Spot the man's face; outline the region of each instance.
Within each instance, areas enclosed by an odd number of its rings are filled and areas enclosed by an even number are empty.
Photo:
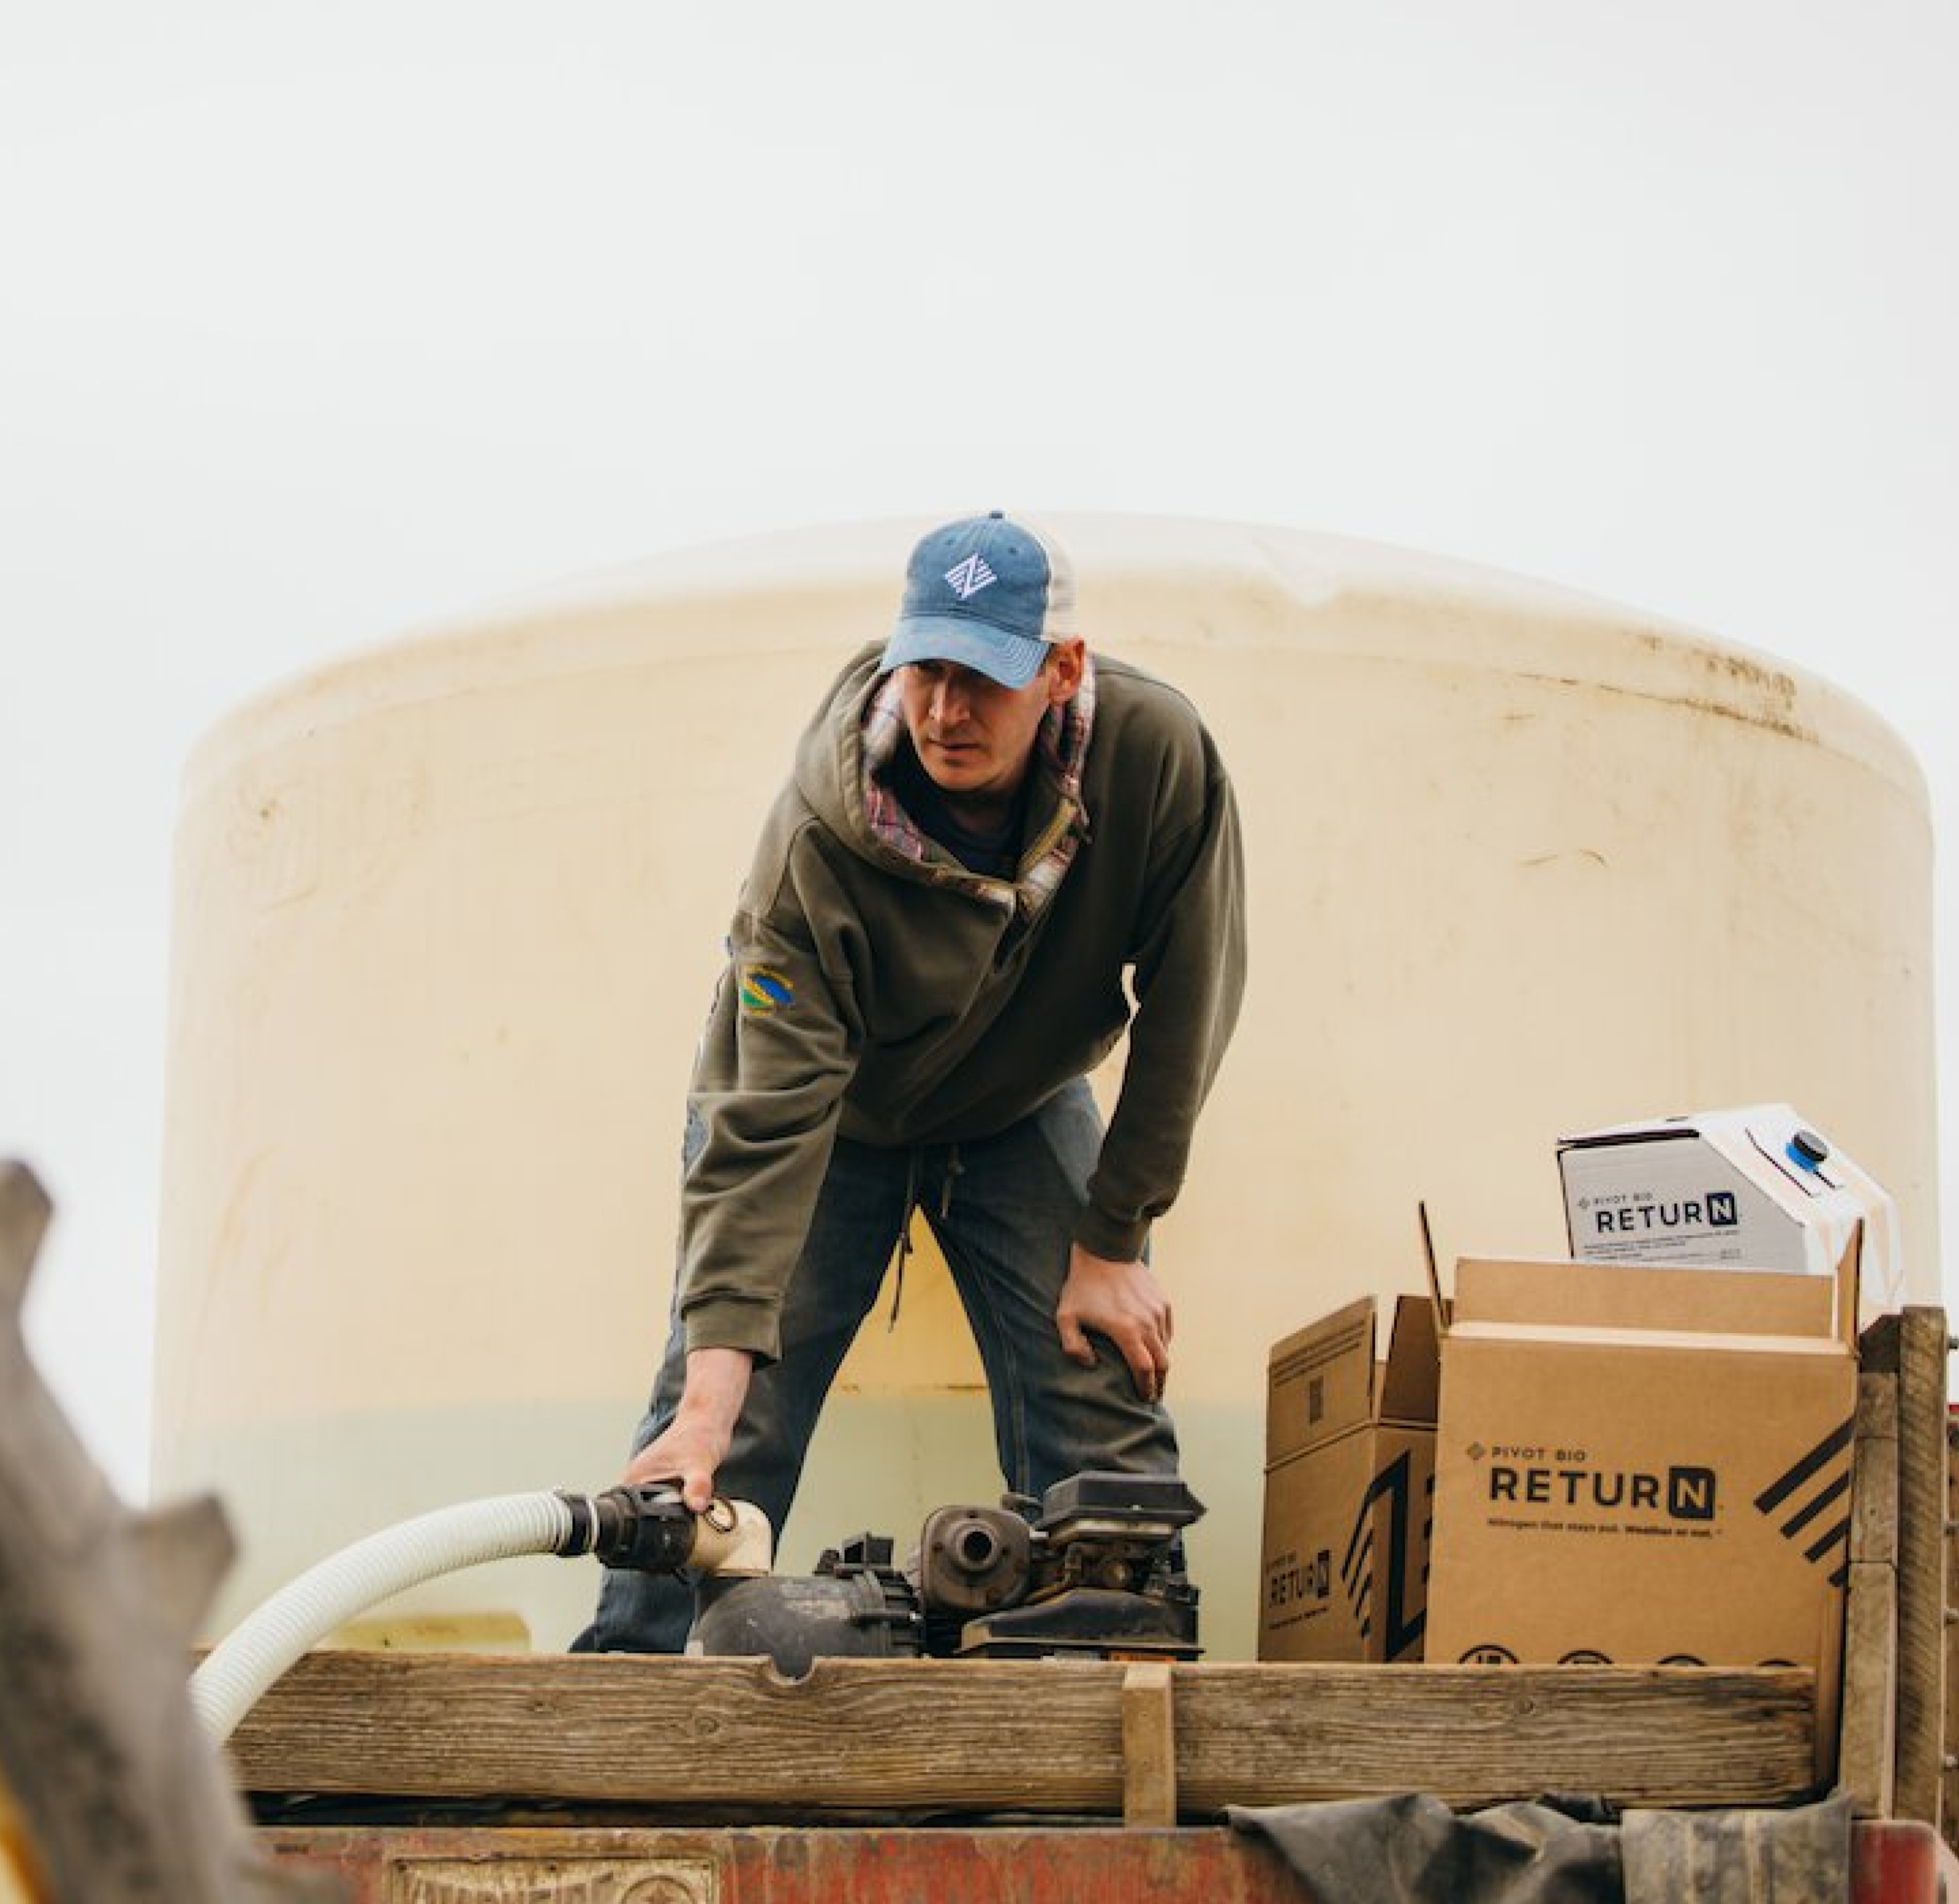
[[[1040,672],[1021,689],[1008,688],[980,673],[948,662],[913,663],[898,670],[902,709],[913,747],[926,773],[945,793],[957,799],[1005,799],[1016,790],[1026,773],[1040,727],[1049,709],[1071,697],[1081,679],[1082,643],[1078,639],[1055,644]]]

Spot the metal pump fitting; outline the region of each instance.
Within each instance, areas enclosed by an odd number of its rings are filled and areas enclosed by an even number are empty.
[[[591,1553],[608,1567],[657,1574],[675,1574],[687,1567],[703,1573],[768,1573],[773,1561],[773,1534],[766,1515],[754,1505],[717,1496],[697,1515],[686,1506],[678,1487],[663,1483],[617,1487],[592,1496],[560,1490],[557,1495],[570,1512],[570,1527],[557,1552],[567,1557]]]

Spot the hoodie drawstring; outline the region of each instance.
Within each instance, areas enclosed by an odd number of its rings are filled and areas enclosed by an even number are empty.
[[[916,1146],[907,1152],[906,1180],[895,1252],[893,1303],[887,1320],[887,1333],[894,1330],[901,1306],[905,1268],[913,1248],[911,1234],[913,1219],[920,1207],[924,1151]],[[956,1143],[948,1147],[938,1213],[941,1220],[950,1214],[957,1179],[965,1173]]]
[[[908,1150],[906,1185],[896,1246],[894,1300],[887,1322],[887,1333],[894,1331],[899,1315],[906,1264],[912,1252],[911,1225],[919,1199],[921,1151],[915,1146]]]

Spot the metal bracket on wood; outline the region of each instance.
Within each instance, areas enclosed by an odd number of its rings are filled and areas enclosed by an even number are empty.
[[[1174,1722],[1171,1666],[1166,1661],[1137,1661],[1126,1667],[1121,1694],[1124,1824],[1129,1827],[1169,1827],[1176,1823],[1177,1807]]]

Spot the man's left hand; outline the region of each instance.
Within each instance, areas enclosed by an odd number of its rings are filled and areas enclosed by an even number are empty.
[[[1057,1308],[1056,1321],[1063,1351],[1083,1366],[1093,1366],[1096,1353],[1085,1333],[1091,1330],[1108,1338],[1126,1360],[1139,1395],[1151,1401],[1161,1399],[1167,1379],[1173,1322],[1170,1303],[1152,1271],[1141,1260],[1118,1261],[1098,1257],[1078,1244],[1072,1247],[1068,1272]]]

